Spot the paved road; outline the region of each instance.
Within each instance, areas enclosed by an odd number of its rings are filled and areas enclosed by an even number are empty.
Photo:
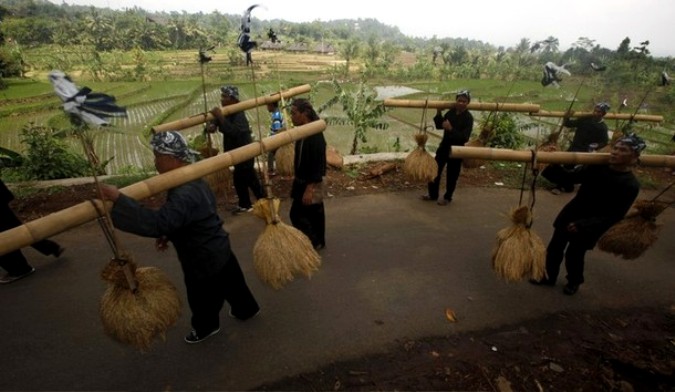
[[[184,305],[182,318],[167,334],[167,342],[159,342],[146,354],[114,342],[104,335],[98,314],[98,304],[105,287],[98,275],[111,253],[98,226],[93,222],[54,237],[68,249],[61,259],[46,258],[29,248],[24,251],[38,270],[32,277],[0,288],[1,329],[0,390],[244,390],[335,361],[386,350],[400,340],[455,333],[514,323],[562,310],[612,308],[652,305],[672,305],[675,301],[675,269],[671,263],[675,248],[675,227],[672,208],[661,216],[666,223],[655,246],[639,260],[625,261],[599,251],[590,252],[587,261],[587,282],[574,298],[561,294],[562,284],[555,288],[542,288],[523,283],[509,283],[499,280],[490,269],[490,255],[497,231],[509,224],[504,214],[518,202],[519,191],[481,188],[459,188],[454,202],[446,208],[417,200],[418,193],[380,194],[327,200],[327,247],[323,252],[323,266],[310,280],[300,278],[278,291],[262,285],[253,271],[251,250],[265,223],[251,215],[226,216],[226,225],[248,281],[263,309],[259,317],[243,323],[221,315],[222,333],[199,345],[186,345],[181,338],[189,331],[189,309]],[[140,265],[162,267],[185,297],[180,267],[173,253],[159,254],[154,251],[153,240],[122,234],[121,239]],[[570,196],[538,193],[534,228],[546,242],[552,231],[550,222]],[[451,324],[445,317],[445,308],[454,309],[460,321]],[[284,203],[283,216],[287,216],[288,203]]]

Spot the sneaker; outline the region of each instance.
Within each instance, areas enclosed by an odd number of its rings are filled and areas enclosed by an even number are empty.
[[[7,274],[0,278],[0,284],[8,284],[26,277],[30,275],[35,272],[35,268],[31,267],[29,271],[19,275],[13,275]]]
[[[220,332],[220,328],[217,329],[203,336],[199,336],[195,330],[193,330],[187,335],[186,335],[184,339],[186,343],[190,344],[194,344],[199,343]]]
[[[577,284],[573,284],[569,283],[564,287],[563,292],[564,294],[569,295],[573,295],[578,291],[579,287],[579,285]]]

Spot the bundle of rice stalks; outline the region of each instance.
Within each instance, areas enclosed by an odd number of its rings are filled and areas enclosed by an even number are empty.
[[[497,234],[497,244],[493,250],[492,257],[492,268],[500,277],[508,281],[519,281],[523,279],[531,279],[540,280],[545,277],[545,261],[546,249],[540,237],[528,228],[528,224],[531,220],[530,209],[525,205],[511,210],[510,217],[513,226],[500,230]]]
[[[417,146],[406,158],[404,164],[404,172],[408,179],[415,182],[427,183],[433,181],[437,174],[438,170],[438,165],[434,158],[425,148],[428,137],[427,133],[419,133],[414,135]]]
[[[653,200],[638,200],[633,207],[637,212],[631,213],[610,228],[599,240],[597,245],[600,250],[620,256],[624,259],[630,260],[635,259],[642,255],[649,247],[655,243],[662,225],[656,223],[656,219],[670,204]]]
[[[320,257],[305,234],[294,227],[281,222],[278,215],[280,200],[276,198],[259,199],[253,206],[253,214],[266,221],[266,226],[254,245],[254,267],[260,279],[275,289],[279,289],[289,282],[293,280],[295,275],[300,274],[310,278],[313,272],[317,271],[321,263]]]
[[[280,147],[276,150],[275,157],[275,167],[278,174],[282,176],[292,177],[294,174],[294,165],[295,147],[295,143],[289,143]]]
[[[225,198],[227,201],[227,190],[231,188],[232,184],[232,174],[228,166],[227,167],[207,175],[204,178],[207,183],[218,199],[219,198]],[[218,154],[218,150],[214,148],[203,147],[198,150],[204,158],[209,158]]]
[[[491,135],[493,128],[490,126],[485,126],[482,130],[477,138],[469,140],[465,145],[471,147],[485,147]],[[485,160],[481,159],[465,158],[462,161],[462,166],[465,168],[477,168],[485,164]]]
[[[112,259],[102,271],[101,276],[109,284],[100,302],[100,314],[105,333],[116,341],[133,346],[143,351],[147,350],[156,336],[165,341],[165,333],[179,318],[181,311],[181,303],[176,288],[162,271],[155,267],[149,267],[137,268],[133,260]],[[135,291],[130,288],[128,276],[129,272],[138,285]],[[125,261],[127,265],[127,273],[125,274]]]

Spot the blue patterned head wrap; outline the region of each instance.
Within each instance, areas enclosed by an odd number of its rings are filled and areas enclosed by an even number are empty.
[[[605,114],[610,110],[610,106],[608,103],[604,102],[600,102],[595,105],[596,110],[597,109],[604,114]]]
[[[639,154],[646,148],[646,144],[643,139],[639,137],[634,133],[630,133],[618,139],[616,143],[622,143],[628,146],[635,152]]]
[[[150,143],[154,152],[165,155],[170,155],[175,157],[186,163],[190,163],[194,162],[197,153],[189,148],[186,141],[181,134],[175,131],[169,131],[165,132],[160,132],[153,134]]]
[[[224,86],[220,88],[221,94],[227,96],[229,96],[237,100],[239,100],[239,92],[237,87],[227,85],[229,86]]]

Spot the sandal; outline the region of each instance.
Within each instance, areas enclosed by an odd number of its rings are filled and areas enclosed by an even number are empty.
[[[445,199],[440,199],[442,200],[438,200],[437,204],[441,206],[445,206],[449,204],[449,200]]]
[[[429,196],[427,195],[423,195],[419,197],[421,198],[420,199],[424,201],[435,201],[435,199],[433,199]]]

